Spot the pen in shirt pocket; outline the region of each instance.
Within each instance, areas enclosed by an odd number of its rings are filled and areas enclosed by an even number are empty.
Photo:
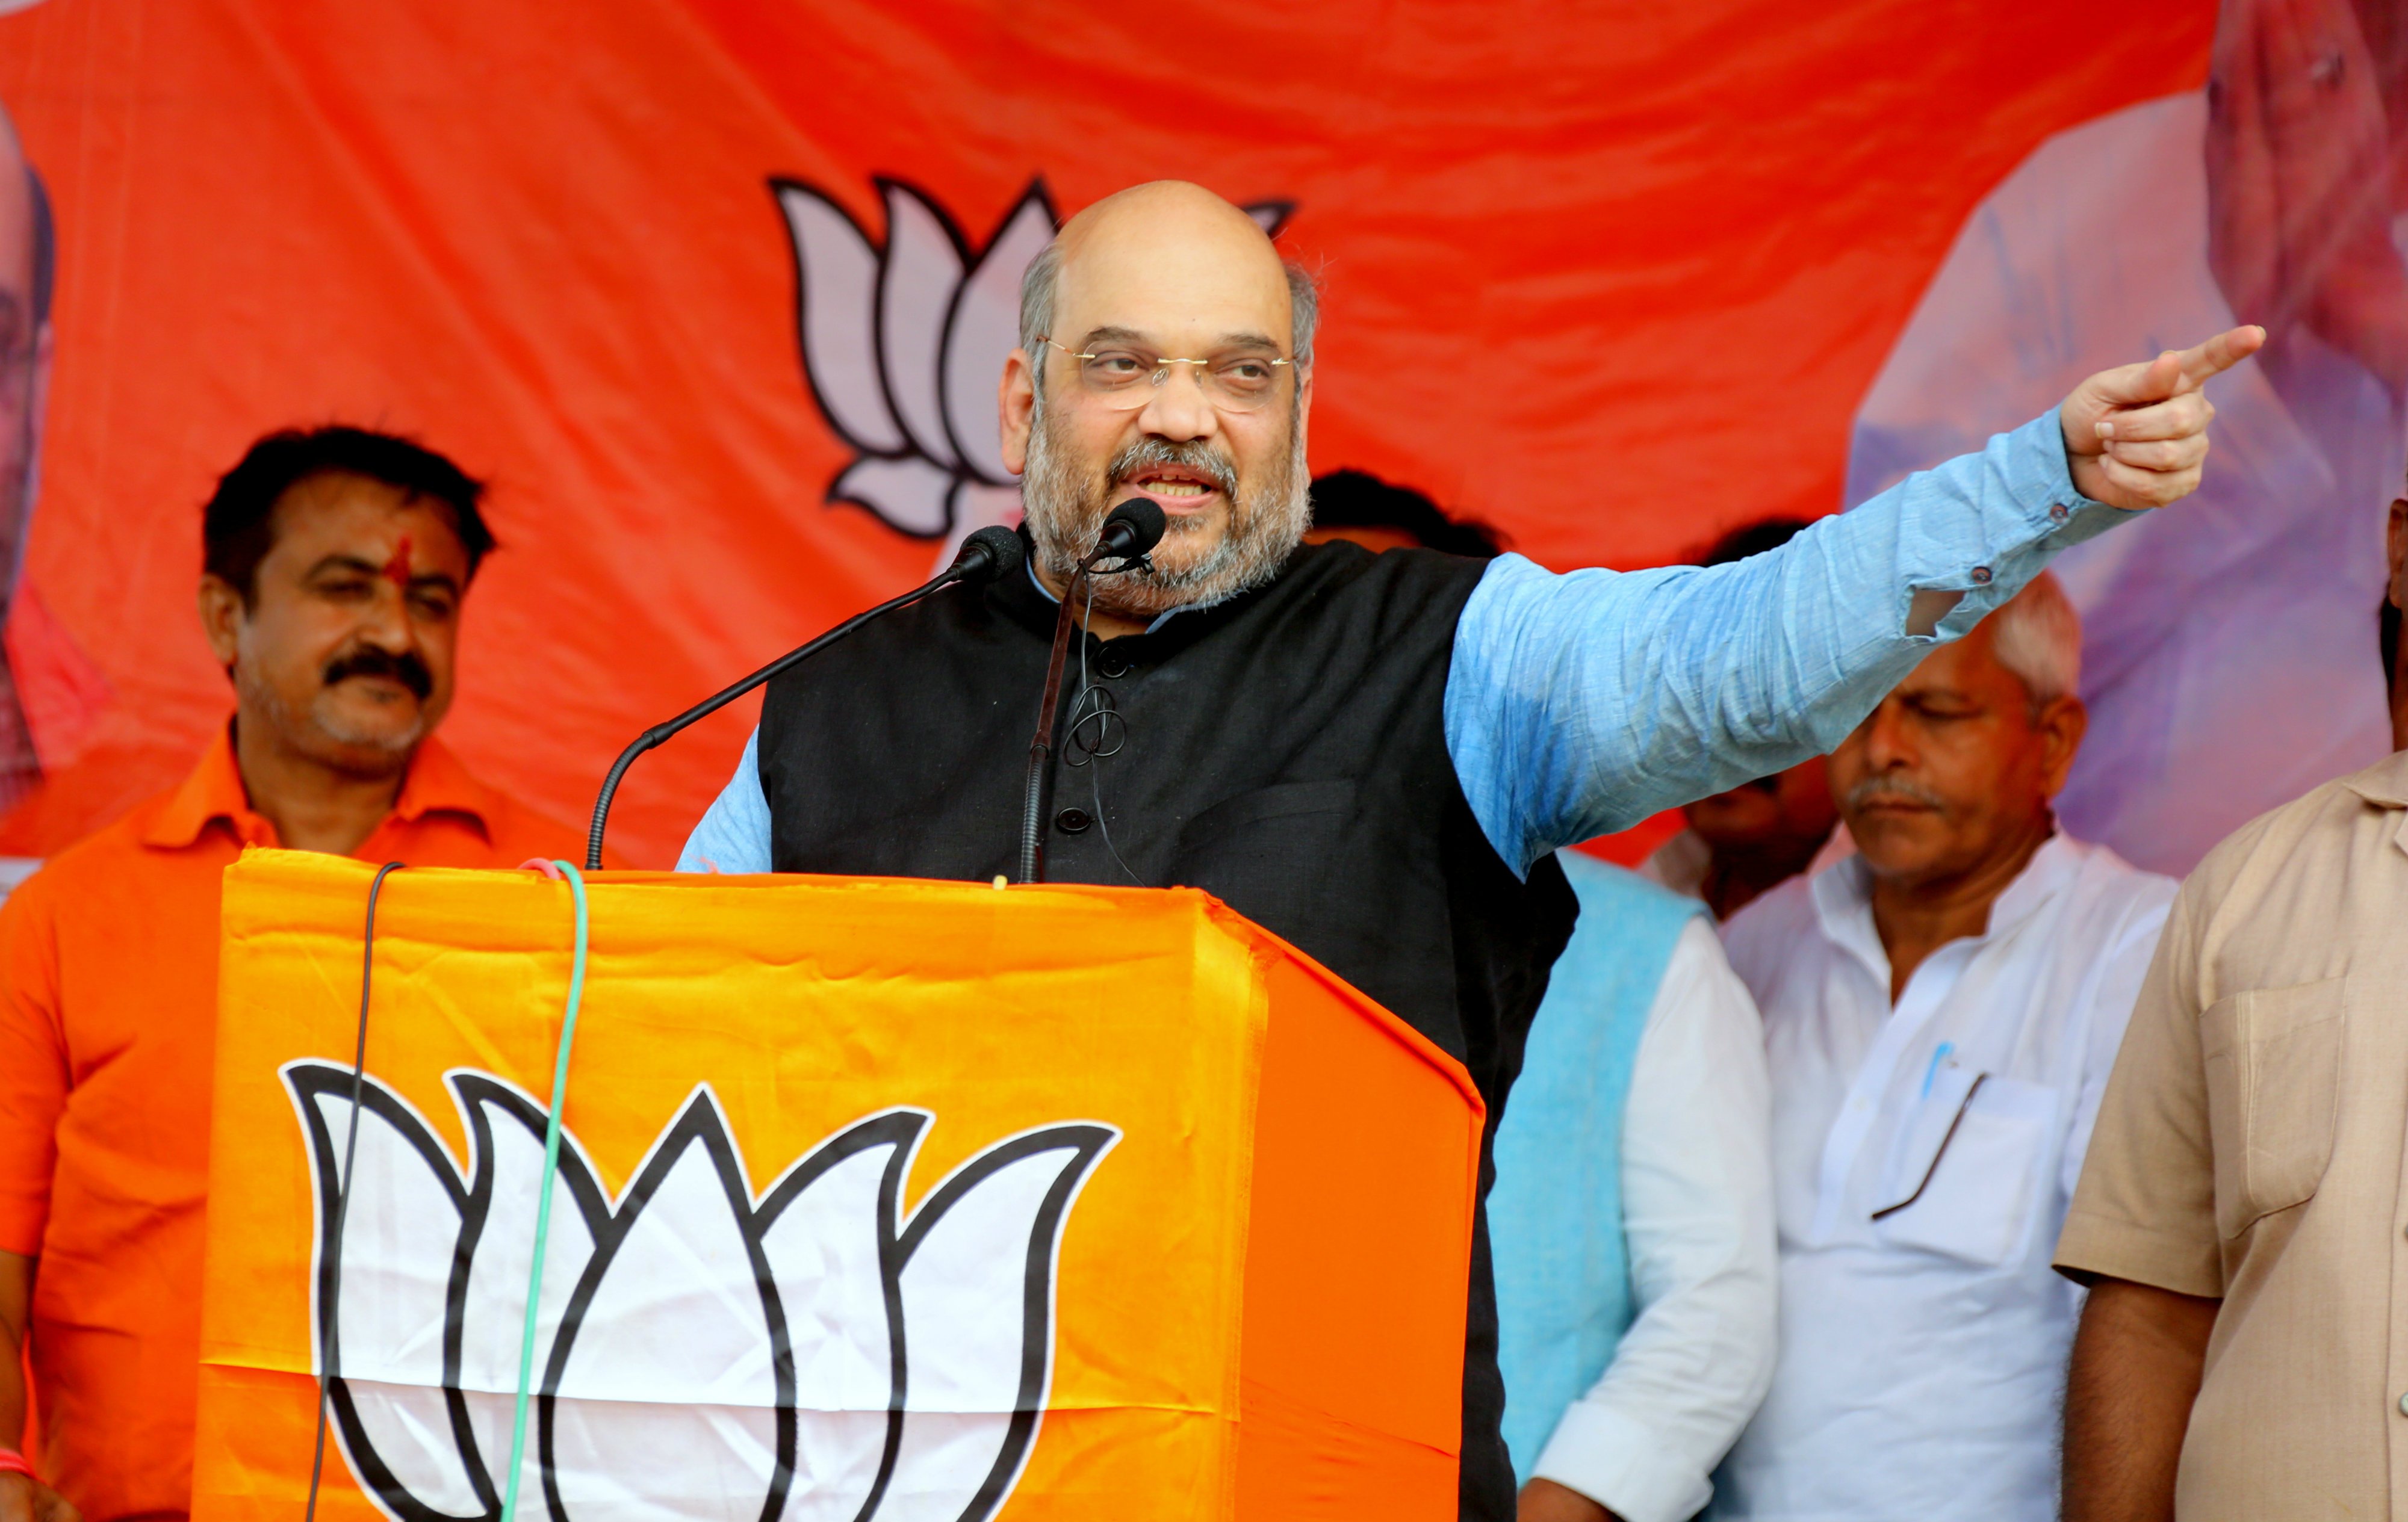
[[[1939,1070],[1956,1050],[1953,1042],[1942,1041],[1934,1052],[1922,1083],[1919,1098],[1928,1099]]]

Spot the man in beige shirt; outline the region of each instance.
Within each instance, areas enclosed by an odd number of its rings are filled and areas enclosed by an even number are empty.
[[[2400,663],[2397,615],[2385,616],[2395,755],[2256,820],[2219,846],[2183,887],[2118,1058],[2056,1258],[2057,1268],[2092,1287],[2074,1347],[2066,1407],[2063,1517],[2069,1522],[2408,1517],[2408,676]],[[2390,504],[2388,605],[2408,607],[2408,497]]]

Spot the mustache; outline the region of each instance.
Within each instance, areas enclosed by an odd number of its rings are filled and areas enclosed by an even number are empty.
[[[414,651],[393,652],[377,647],[361,645],[330,660],[322,676],[322,684],[329,687],[354,676],[384,677],[400,683],[423,703],[430,696],[433,687],[432,674],[423,659]]]
[[[1237,503],[1238,476],[1235,464],[1201,440],[1176,441],[1148,436],[1124,448],[1112,458],[1106,476],[1110,485],[1117,486],[1146,468],[1175,465],[1205,474],[1229,502]]]
[[[1866,778],[1848,789],[1843,801],[1844,806],[1852,811],[1878,803],[1906,803],[1946,812],[1948,802],[1932,789],[1909,777],[1885,774]]]

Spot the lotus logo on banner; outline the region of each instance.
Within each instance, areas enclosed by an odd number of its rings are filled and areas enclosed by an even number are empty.
[[[1056,1245],[1082,1185],[1120,1132],[1099,1123],[1055,1124],[996,1142],[961,1165],[907,1215],[901,1207],[913,1158],[934,1117],[923,1110],[891,1109],[851,1124],[809,1150],[756,1197],[714,1095],[700,1085],[612,1201],[577,1141],[564,1133],[541,1292],[522,1514],[566,1522],[655,1515],[745,1522],[860,1522],[878,1517],[987,1519],[1011,1492],[1033,1444],[1051,1387]],[[467,1177],[411,1104],[371,1077],[362,1088],[355,1176],[338,1251],[329,1239],[352,1104],[349,1069],[302,1060],[281,1070],[308,1141],[318,1199],[313,1316],[341,1447],[363,1490],[397,1522],[497,1518],[507,1469],[547,1114],[525,1092],[487,1074],[457,1069],[445,1075],[471,1145]]]
[[[1004,363],[1018,344],[1019,287],[1028,265],[1053,239],[1058,222],[1042,180],[1033,181],[987,243],[973,249],[952,216],[924,192],[896,179],[879,179],[888,235],[882,249],[825,192],[795,180],[769,181],[790,233],[796,274],[798,334],[807,380],[827,423],[857,455],[830,485],[826,500],[861,505],[904,533],[943,540],[939,564],[947,563],[960,540],[980,527],[1018,521],[1018,484],[1001,460],[997,391]],[[1291,202],[1268,202],[1245,209],[1274,236],[1294,208]]]

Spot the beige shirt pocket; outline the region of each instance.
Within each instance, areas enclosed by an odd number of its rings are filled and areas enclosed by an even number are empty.
[[[2214,1164],[2214,1202],[2217,1229],[2224,1238],[2234,1238],[2261,1217],[2302,1203],[2315,1194],[2333,1149],[2344,1026],[2344,979],[2335,978],[2290,988],[2245,990],[2215,1003],[2201,1016],[2201,1042]]]

